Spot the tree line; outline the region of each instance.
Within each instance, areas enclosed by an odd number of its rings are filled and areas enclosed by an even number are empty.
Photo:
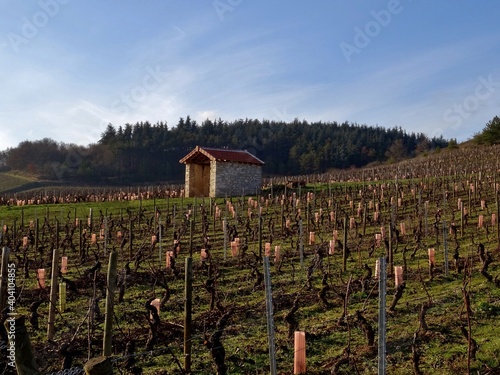
[[[242,119],[229,122],[220,119],[213,121],[207,119],[199,124],[188,116],[180,119],[174,127],[165,122],[151,123],[146,121],[120,126],[108,125],[97,143],[86,146],[61,143],[47,138],[37,141],[23,141],[18,146],[1,152],[0,163],[4,169],[12,169],[34,174],[46,179],[54,179],[66,181],[118,184],[153,182],[157,181],[182,182],[184,177],[184,167],[178,161],[196,146],[247,150],[265,162],[263,173],[267,176],[323,173],[329,170],[364,166],[371,163],[393,162],[448,146],[448,141],[442,137],[432,139],[421,133],[409,133],[400,127],[388,128],[350,123],[300,121],[296,119],[290,122],[266,120]]]

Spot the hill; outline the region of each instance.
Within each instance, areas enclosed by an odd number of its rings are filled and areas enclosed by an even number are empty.
[[[407,133],[401,128],[390,129],[349,123],[293,121],[288,123],[275,121],[247,119],[230,122],[206,120],[200,125],[188,117],[172,127],[164,123],[152,124],[145,122],[116,127],[110,124],[103,133],[98,143],[87,146],[65,145],[49,139],[22,142],[18,147],[5,151],[3,157],[5,165],[12,169],[36,174],[45,179],[64,181],[79,181],[85,183],[123,184],[168,181],[174,183],[183,181],[184,167],[177,161],[197,145],[210,147],[247,150],[266,162],[263,171],[266,176],[324,173],[333,168],[359,168],[375,162],[394,162],[436,149],[442,149],[449,143],[442,138],[430,139],[423,134]]]
[[[10,173],[0,172],[0,193],[9,192],[17,190],[24,190],[28,188],[34,184],[37,184],[36,178],[31,177],[27,177],[15,174]]]

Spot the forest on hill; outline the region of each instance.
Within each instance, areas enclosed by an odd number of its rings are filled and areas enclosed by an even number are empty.
[[[377,162],[397,161],[436,149],[447,147],[448,141],[442,138],[430,138],[420,133],[408,133],[401,128],[375,127],[350,123],[293,121],[289,122],[248,119],[227,122],[220,119],[215,121],[207,120],[200,124],[188,117],[181,118],[175,127],[161,121],[155,124],[143,122],[116,127],[109,123],[97,144],[85,146],[61,143],[47,138],[37,141],[23,141],[16,147],[0,152],[0,162],[3,169],[21,171],[38,176],[43,179],[91,183],[139,183],[161,181],[182,182],[185,168],[178,161],[197,145],[220,148],[245,149],[254,154],[266,163],[262,172],[267,176],[323,173],[331,169],[358,167]]]

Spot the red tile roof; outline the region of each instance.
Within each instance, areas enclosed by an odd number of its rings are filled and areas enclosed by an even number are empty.
[[[232,150],[211,148],[196,146],[190,153],[180,160],[180,163],[188,164],[190,163],[205,164],[212,160],[246,164],[263,165],[264,162],[245,150]]]

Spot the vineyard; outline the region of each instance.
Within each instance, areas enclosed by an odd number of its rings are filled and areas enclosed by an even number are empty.
[[[25,317],[25,336],[29,338],[39,373],[82,373],[85,363],[107,352],[115,374],[184,374],[186,367],[194,374],[269,374],[271,358],[276,360],[277,374],[293,374],[297,332],[305,332],[306,374],[377,374],[380,327],[380,279],[386,280],[385,338],[387,374],[500,374],[500,329],[497,324],[500,314],[500,260],[498,147],[445,152],[389,166],[333,172],[327,175],[268,180],[261,195],[220,198],[182,198],[182,191],[163,186],[129,189],[42,190],[0,197],[1,245],[5,255],[2,266],[15,268],[15,301],[2,294],[4,311],[0,333],[0,371],[4,374],[16,374],[8,359],[9,307],[14,306],[16,318]],[[270,336],[275,349],[269,353]],[[269,321],[275,329],[268,333]]]
[[[24,177],[22,176],[5,173],[0,172],[0,192],[8,191],[14,189],[24,186],[28,185],[33,182],[33,178]]]

